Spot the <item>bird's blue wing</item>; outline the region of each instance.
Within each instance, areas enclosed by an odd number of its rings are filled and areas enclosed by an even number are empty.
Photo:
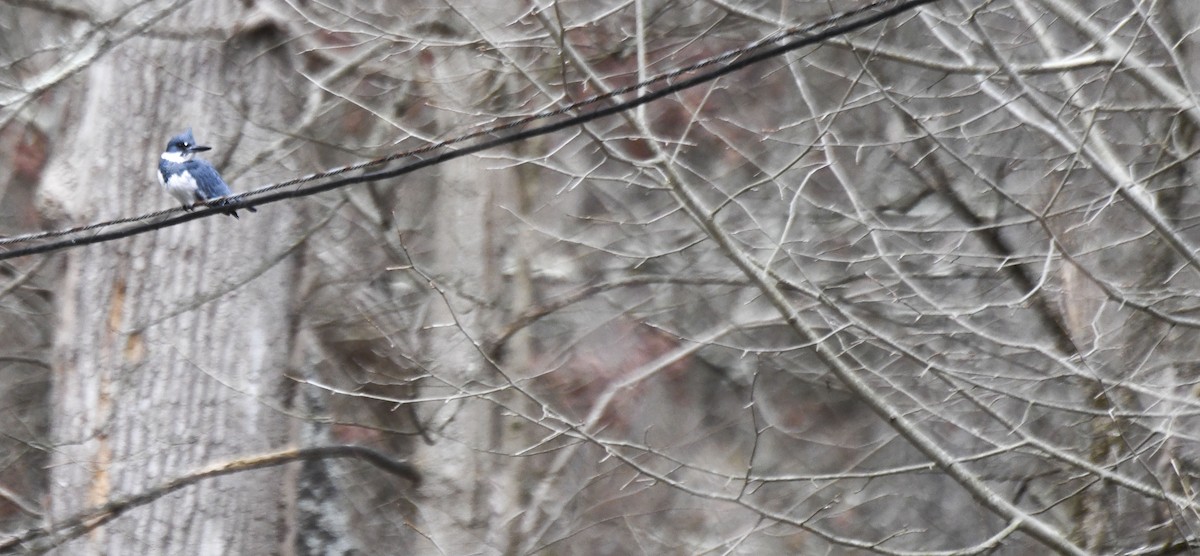
[[[205,200],[231,195],[231,190],[211,164],[203,160],[191,160],[186,163],[188,171],[196,181],[199,195]]]

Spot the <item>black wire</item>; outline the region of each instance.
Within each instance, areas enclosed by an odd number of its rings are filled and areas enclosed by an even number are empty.
[[[794,25],[778,31],[751,43],[653,77],[637,83],[618,88],[553,109],[518,118],[506,123],[482,128],[476,131],[427,145],[413,150],[395,153],[376,159],[330,169],[258,188],[228,197],[233,201],[262,196],[267,192],[377,166],[396,160],[415,157],[484,136],[526,125],[535,121],[565,114],[596,103],[644,88],[648,86],[727,61],[779,41],[851,18],[901,0],[877,0],[854,9],[839,13],[818,22],[806,25]],[[61,229],[0,238],[0,246],[4,246],[57,237],[67,236],[120,224],[138,222],[185,211],[181,208],[170,208],[140,215]]]
[[[915,8],[939,0],[908,0],[892,2],[880,2],[839,14],[804,29],[811,29],[861,14],[867,9],[889,3],[894,5],[856,20],[828,28],[752,54],[711,71],[697,75],[619,103],[548,124],[489,139],[457,150],[446,152],[393,169],[350,177],[288,191],[271,192],[284,187],[424,153],[470,139],[561,113],[565,110],[644,87],[645,83],[637,84],[574,104],[568,108],[540,114],[412,151],[284,182],[254,191],[228,197],[224,206],[207,207],[166,219],[82,238],[69,239],[0,253],[0,260],[99,243],[132,236],[234,209],[263,205],[287,199],[308,196],[356,184],[385,180],[503,145],[551,133],[629,110],[675,93],[719,78],[759,62],[869,26]],[[119,223],[124,223],[175,212],[182,209],[171,209],[137,217],[65,230],[9,239],[1,243],[75,233]],[[663,81],[697,67],[712,65],[713,61],[729,58],[729,53],[693,66],[650,79],[646,83]],[[752,50],[779,39],[772,38],[761,41],[739,52]]]

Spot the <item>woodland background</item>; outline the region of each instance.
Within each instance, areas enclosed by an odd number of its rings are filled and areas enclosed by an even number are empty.
[[[261,206],[237,221],[219,214],[135,237],[0,262],[0,552],[62,554],[1038,554],[1174,554],[1198,546],[1200,204],[1194,182],[1200,113],[1200,3],[1156,0],[939,0],[860,31],[804,48],[626,112],[391,179]],[[175,206],[153,176],[165,139],[190,126],[236,192],[407,150],[620,88],[865,3],[821,0],[422,0],[346,2],[339,0],[0,0],[0,232],[10,235],[135,215]]]

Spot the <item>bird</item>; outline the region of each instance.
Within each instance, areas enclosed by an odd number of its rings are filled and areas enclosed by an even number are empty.
[[[190,211],[198,202],[211,206],[225,206],[230,202],[223,198],[231,195],[231,191],[212,164],[205,160],[195,158],[195,153],[210,150],[209,146],[197,145],[192,132],[192,128],[188,128],[182,133],[170,138],[160,158],[158,169],[159,181],[169,194],[181,202],[184,209]],[[238,219],[236,210],[230,209],[226,213]],[[255,208],[247,206],[248,212],[258,212]]]

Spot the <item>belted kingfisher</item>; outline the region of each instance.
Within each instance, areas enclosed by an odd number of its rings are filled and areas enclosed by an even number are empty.
[[[190,127],[186,131],[170,139],[160,158],[158,169],[159,180],[168,193],[181,202],[185,210],[191,210],[195,203],[209,204],[210,200],[231,195],[231,190],[212,165],[206,160],[194,158],[195,153],[210,150],[212,147],[196,145]],[[228,210],[227,214],[238,218],[236,210]],[[217,202],[217,206],[223,206],[229,202],[223,199]],[[244,207],[251,212],[258,212],[252,207]]]

